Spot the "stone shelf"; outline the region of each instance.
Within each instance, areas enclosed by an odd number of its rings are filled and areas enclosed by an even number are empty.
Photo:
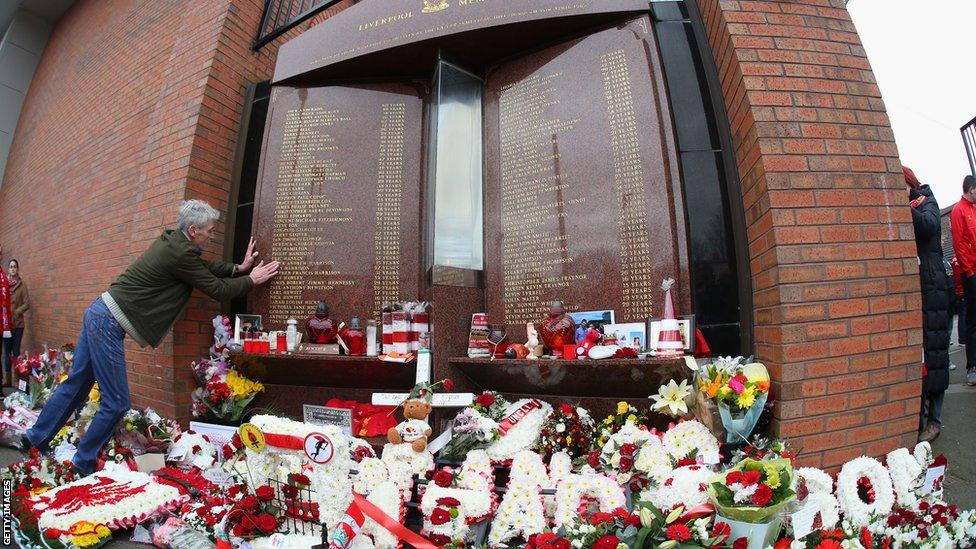
[[[547,359],[529,360],[452,358],[449,362],[476,385],[479,390],[493,390],[508,394],[586,398],[607,398],[640,399],[657,392],[658,388],[672,379],[679,381],[687,377],[684,359],[619,359],[568,361]]]
[[[344,356],[302,353],[282,354],[247,353],[233,353],[232,356],[246,357],[262,363],[268,371],[260,379],[265,384],[292,386],[367,389],[381,392],[400,391],[408,391],[415,384],[416,370],[416,360],[405,364],[382,361],[375,357],[359,356]]]

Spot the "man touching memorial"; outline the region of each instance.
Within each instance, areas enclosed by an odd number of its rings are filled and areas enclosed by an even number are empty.
[[[158,347],[181,314],[194,288],[219,301],[228,301],[271,279],[278,273],[279,262],[253,264],[257,255],[252,238],[241,264],[205,260],[201,257],[202,249],[211,243],[218,212],[203,200],[187,200],[180,206],[177,230],[167,230],[90,305],[84,316],[69,377],[61,384],[47,402],[34,425],[21,440],[23,451],[33,446],[44,452],[48,451],[50,442],[72,412],[84,403],[94,383],[98,382],[101,395],[100,407],[80,441],[72,463],[78,474],[87,475],[94,472],[97,456],[118,422],[130,408],[123,343],[126,334],[142,346]]]

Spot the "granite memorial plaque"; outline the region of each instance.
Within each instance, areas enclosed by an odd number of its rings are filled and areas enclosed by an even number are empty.
[[[386,84],[311,88],[274,88],[266,128],[253,231],[258,241],[261,258],[282,261],[278,277],[251,293],[251,312],[264,316],[267,329],[284,329],[286,319],[293,317],[301,321],[314,311],[317,300],[326,300],[331,306],[333,319],[348,321],[353,316],[368,318],[377,316],[383,300],[417,299],[420,279],[419,230],[423,100],[416,89],[404,85]]]
[[[615,309],[617,322],[643,322],[647,317],[660,315],[664,296],[659,286],[663,278],[677,278],[676,296],[687,292],[688,276],[684,253],[682,197],[674,195],[676,171],[669,141],[670,121],[660,105],[667,103],[653,71],[651,25],[646,15],[616,27],[509,62],[488,75],[486,94],[487,161],[486,196],[486,271],[488,312],[493,323],[503,323],[511,330],[545,318],[552,298],[564,299],[569,311]]]
[[[572,17],[595,14],[610,14],[647,11],[647,0],[457,0],[366,0],[347,8],[281,46],[275,69],[274,82],[280,82],[320,68],[400,46],[486,28],[546,19]]]

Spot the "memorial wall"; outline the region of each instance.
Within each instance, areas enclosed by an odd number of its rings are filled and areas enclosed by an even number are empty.
[[[489,74],[486,95],[488,161],[486,217],[488,310],[491,320],[513,327],[544,318],[553,299],[563,299],[569,311],[616,310],[616,322],[641,322],[660,313],[661,279],[675,277],[685,284],[687,273],[679,265],[680,247],[675,226],[683,223],[680,197],[672,197],[657,93],[651,72],[649,20],[644,16],[622,25],[506,63]]]
[[[641,17],[487,68],[484,75],[485,223],[485,284],[481,305],[471,304],[519,338],[526,323],[544,319],[552,299],[564,299],[569,311],[615,310],[617,322],[642,322],[661,313],[661,279],[677,278],[676,292],[686,304],[689,285],[681,232],[684,225],[682,198],[674,195],[668,144],[651,55],[654,47],[648,16]],[[426,155],[424,105],[420,92],[403,84],[362,86],[276,87],[271,100],[255,225],[258,240],[271,243],[270,256],[282,261],[282,275],[252,297],[252,312],[267,316],[270,329],[281,328],[288,317],[305,318],[320,298],[329,301],[335,318],[374,317],[384,301],[431,296],[420,261],[420,245],[428,239],[421,231],[422,158]]]
[[[415,298],[419,290],[420,163],[423,102],[416,89],[399,85],[366,85],[311,88],[275,88],[272,95],[255,214],[255,238],[271,247],[265,255],[281,262],[280,274],[264,290],[253,292],[251,310],[264,316],[266,329],[284,329],[287,318],[305,319],[321,298],[330,304],[335,318],[375,317],[384,301]]]

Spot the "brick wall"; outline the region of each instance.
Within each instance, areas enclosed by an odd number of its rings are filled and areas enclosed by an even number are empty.
[[[832,468],[863,453],[876,456],[915,441],[920,387],[920,299],[915,245],[897,150],[877,85],[843,0],[792,0],[786,1],[698,0],[716,63],[730,120],[745,209],[755,298],[757,356],[770,366],[779,400],[775,408],[774,431],[801,444],[805,464]]]
[[[56,26],[28,92],[0,191],[0,239],[7,259],[17,257],[32,295],[33,309],[28,320],[29,343],[59,345],[76,339],[85,307],[165,228],[173,227],[180,200],[201,197],[224,211],[230,187],[230,175],[247,84],[270,78],[278,44],[352,4],[351,0],[326,11],[256,53],[250,50],[263,8],[262,0],[119,2],[79,0]],[[195,291],[186,314],[158,349],[142,349],[127,340],[127,368],[134,406],[153,405],[163,414],[188,419],[189,396],[194,384],[187,364],[205,353],[212,340],[210,321],[219,306]],[[210,255],[220,256],[224,251],[215,243]],[[223,227],[218,227],[217,244],[222,242]]]

